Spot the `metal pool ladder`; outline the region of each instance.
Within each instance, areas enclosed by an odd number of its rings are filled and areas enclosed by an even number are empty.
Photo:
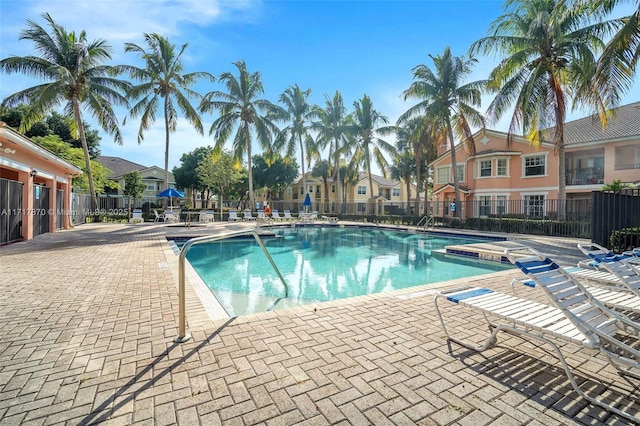
[[[435,223],[435,219],[433,215],[426,216],[425,214],[425,216],[421,218],[421,219],[416,226],[416,228],[415,232],[417,233],[422,228],[423,231],[426,231],[429,225],[434,225]]]
[[[185,265],[186,255],[189,249],[194,245],[206,242],[212,242],[249,234],[253,236],[269,261],[277,274],[284,287],[285,293],[285,297],[288,297],[289,289],[285,280],[263,243],[258,233],[255,229],[244,230],[228,233],[221,235],[213,235],[194,238],[187,241],[182,248],[179,255],[179,334],[173,341],[177,343],[182,343],[188,341],[192,336],[186,333],[186,318],[185,295]]]

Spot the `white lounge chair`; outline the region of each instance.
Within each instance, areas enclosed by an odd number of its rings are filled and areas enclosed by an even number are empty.
[[[334,217],[322,215],[321,218],[324,222],[325,221],[332,223],[338,222],[339,218],[338,217]]]
[[[158,222],[160,221],[165,222],[166,220],[166,218],[164,214],[159,214],[155,209],[153,210],[155,217],[154,222]]]
[[[637,258],[620,255],[616,255],[611,252],[606,253],[607,249],[594,243],[587,245],[578,244],[578,248],[596,262],[596,265],[599,270],[604,270],[616,277],[622,285],[637,296],[640,297],[640,264],[635,263]]]
[[[265,214],[264,210],[257,210],[257,220],[260,221],[264,221],[268,220],[268,218]]]
[[[132,216],[130,220],[131,223],[142,223],[144,222],[143,213],[142,209],[134,209],[132,212]]]
[[[271,215],[272,219],[276,221],[280,221],[283,220],[283,219],[282,215],[281,217],[278,210],[273,210]]]
[[[213,222],[215,221],[215,217],[214,212],[215,211],[209,210],[207,212],[206,210],[204,221],[206,223]]]
[[[256,217],[252,216],[251,210],[247,210],[249,209],[243,211],[243,220],[251,221],[256,220]]]
[[[317,211],[314,211],[311,213],[310,220],[318,220],[318,213]]]
[[[291,216],[290,210],[284,210],[284,220],[295,220],[295,218]]]
[[[501,331],[550,345],[554,350],[573,387],[583,398],[635,423],[640,422],[637,412],[623,411],[594,396],[586,394],[578,384],[556,340],[561,340],[599,351],[607,358],[612,366],[624,373],[640,379],[640,354],[639,345],[640,325],[620,314],[609,309],[589,294],[585,288],[558,265],[529,247],[517,247],[504,250],[507,257],[536,283],[547,295],[553,306],[499,293],[486,288],[474,288],[438,294],[433,301],[443,329],[448,339],[472,350],[484,351],[495,343],[497,334]],[[438,302],[443,299],[481,311],[492,331],[485,342],[480,345],[454,337],[449,333]],[[513,253],[524,252],[529,256],[522,258]],[[618,334],[622,335],[623,339],[618,339]]]
[[[174,223],[180,222],[179,221],[179,213],[178,213],[168,210],[164,212],[165,222]]]
[[[229,212],[228,221],[238,221],[241,219],[237,216],[237,212],[234,210],[230,210]]]

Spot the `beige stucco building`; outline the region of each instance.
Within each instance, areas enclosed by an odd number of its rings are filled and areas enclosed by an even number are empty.
[[[114,189],[110,189],[105,192],[104,196],[116,200],[115,207],[122,208],[128,208],[128,197],[124,196],[125,181],[124,177],[126,173],[133,171],[139,171],[143,182],[146,186],[141,199],[136,201],[134,207],[139,207],[147,203],[154,203],[159,204],[163,201],[157,198],[157,194],[166,188],[165,181],[165,170],[156,166],[146,166],[132,162],[123,158],[108,156],[99,156],[96,160],[111,171],[107,178],[118,183],[120,188]],[[169,183],[168,187],[175,187],[175,180],[173,174],[169,171]]]
[[[343,194],[344,200],[342,207],[343,212],[353,214],[370,212],[375,208],[376,214],[394,214],[399,209],[407,207],[407,187],[405,183],[395,180],[372,174],[373,189],[371,190],[367,172],[359,172],[357,180],[354,184],[345,185]],[[307,193],[309,194],[315,210],[325,213],[337,213],[338,189],[332,178],[328,179],[326,185],[323,179],[314,177],[307,173],[303,183],[302,175],[283,192],[283,197],[280,202],[291,205],[293,209],[300,209]],[[415,185],[410,185],[410,192],[409,197],[415,197]]]
[[[38,145],[25,136],[0,121],[0,244],[22,240],[27,240],[41,234],[71,227],[72,199],[72,178],[82,173],[80,169]]]
[[[507,134],[499,131],[488,130],[474,134],[477,152],[472,155],[466,151],[461,144],[456,146],[457,171],[462,202],[466,203],[465,216],[483,216],[515,213],[514,209],[519,205],[528,213],[546,214],[550,200],[558,200],[558,157],[551,142],[543,142],[540,147],[533,147],[526,138],[516,137],[507,147]],[[640,184],[640,101],[614,110],[607,126],[603,129],[598,118],[589,117],[565,123],[566,187],[567,200],[579,200],[590,199],[592,191],[600,190],[604,184],[610,184],[617,179],[625,183]],[[450,207],[454,199],[453,174],[450,149],[438,157],[430,166],[433,172],[434,215],[451,214]]]

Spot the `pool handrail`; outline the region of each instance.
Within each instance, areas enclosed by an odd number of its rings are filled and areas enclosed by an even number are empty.
[[[425,215],[425,216],[421,218],[421,219],[416,226],[416,233],[419,232],[421,225],[426,233],[426,231],[430,223],[432,226],[435,225],[435,219],[433,215],[429,215],[429,216]]]
[[[184,343],[192,337],[186,333],[185,278],[185,261],[188,250],[194,245],[206,242],[212,242],[249,234],[253,235],[259,245],[280,279],[285,289],[285,297],[288,297],[289,289],[285,280],[263,243],[258,233],[255,229],[251,229],[227,233],[220,235],[212,235],[193,238],[186,241],[181,250],[179,256],[179,326],[178,335],[174,340],[175,343]]]

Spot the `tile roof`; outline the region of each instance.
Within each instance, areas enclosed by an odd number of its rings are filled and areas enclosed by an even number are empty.
[[[96,160],[113,172],[107,176],[107,179],[115,179],[119,178],[123,176],[127,173],[135,170],[140,171],[148,168],[148,167],[123,159],[119,157],[103,156],[99,156]]]
[[[619,107],[612,110],[606,128],[603,129],[599,117],[595,115],[565,123],[564,131],[565,133],[565,146],[589,142],[604,142],[627,137],[640,136],[640,102],[637,102]]]

